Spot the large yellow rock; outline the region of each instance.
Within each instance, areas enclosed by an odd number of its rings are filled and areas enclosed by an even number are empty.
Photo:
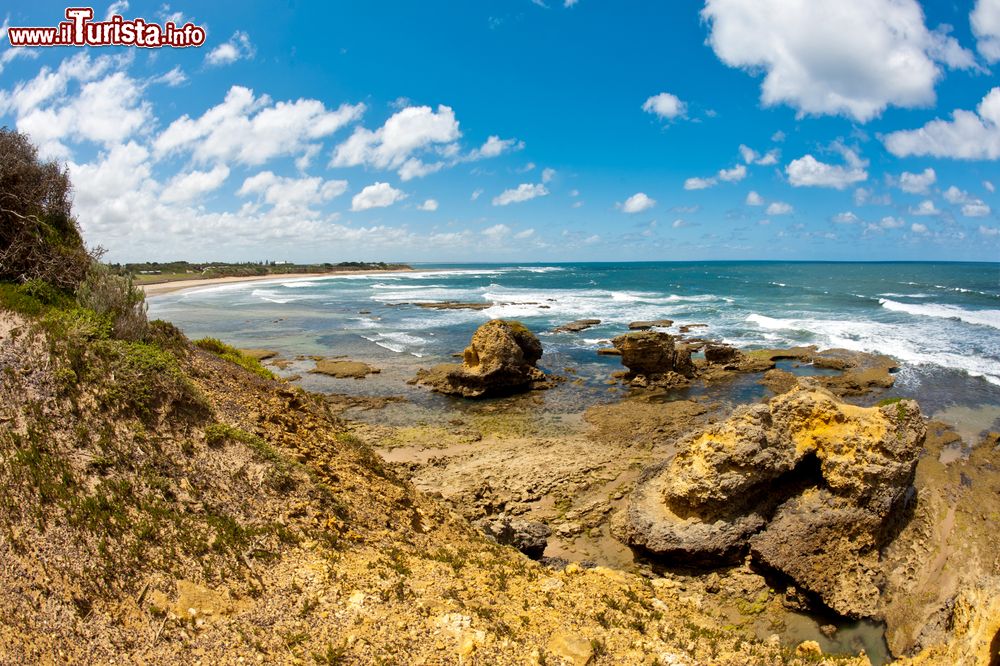
[[[590,641],[578,634],[567,631],[556,631],[551,637],[547,645],[548,651],[566,663],[576,666],[586,666],[590,661],[593,655],[593,650]]]

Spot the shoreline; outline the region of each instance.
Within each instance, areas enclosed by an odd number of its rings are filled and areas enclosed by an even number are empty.
[[[318,278],[337,275],[366,275],[411,272],[415,269],[408,269],[375,270],[341,271],[330,271],[319,273],[292,273],[249,276],[235,276],[211,278],[199,278],[138,285],[143,291],[147,298],[203,286],[211,286],[223,284],[235,284],[249,282],[259,282],[271,280],[281,280]]]

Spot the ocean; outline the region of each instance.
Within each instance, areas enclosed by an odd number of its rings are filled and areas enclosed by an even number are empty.
[[[569,402],[607,399],[606,379],[620,366],[617,357],[597,357],[596,351],[635,320],[672,319],[671,333],[683,324],[706,324],[691,333],[746,348],[812,345],[882,353],[895,357],[902,365],[890,394],[918,398],[925,412],[960,426],[969,437],[1000,424],[1000,264],[952,263],[672,262],[668,263],[585,263],[530,265],[418,265],[413,272],[364,275],[349,274],[210,286],[150,298],[150,316],[170,320],[193,338],[211,335],[241,347],[270,348],[290,358],[300,355],[345,356],[384,368],[382,375],[362,381],[304,375],[302,383],[311,389],[353,393],[393,393],[423,400],[436,400],[405,384],[418,367],[451,361],[481,323],[493,318],[517,318],[538,334],[546,351],[540,365],[557,374],[570,367],[576,380]],[[412,303],[448,301],[494,303],[484,310],[433,310]],[[600,325],[579,333],[553,333],[554,327],[581,318],[601,319]]]

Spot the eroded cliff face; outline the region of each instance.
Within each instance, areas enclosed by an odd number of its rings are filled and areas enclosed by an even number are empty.
[[[800,388],[772,399],[768,404],[740,408],[726,421],[711,426],[679,443],[676,457],[645,472],[625,510],[615,520],[615,532],[624,542],[658,555],[708,563],[742,555],[749,549],[757,563],[783,573],[838,613],[859,617],[879,616],[879,548],[888,540],[891,524],[909,494],[925,430],[918,406],[910,400],[867,409],[846,404],[821,388]]]
[[[666,579],[651,580],[605,568],[552,570],[492,541],[458,515],[397,476],[314,395],[251,372],[190,344],[166,325],[157,341],[138,343],[94,339],[91,329],[54,328],[47,332],[28,319],[0,312],[0,502],[0,660],[16,663],[319,663],[648,664],[652,659],[675,664],[807,663],[782,646],[723,631],[723,618],[707,615],[683,588]],[[864,659],[833,660],[862,666]]]

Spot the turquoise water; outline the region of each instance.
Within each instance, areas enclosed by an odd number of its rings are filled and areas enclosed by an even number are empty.
[[[490,318],[518,318],[538,334],[546,350],[541,365],[556,372],[571,365],[588,381],[598,382],[619,365],[617,358],[597,358],[595,351],[634,320],[670,318],[678,324],[708,324],[691,333],[748,348],[805,344],[886,353],[902,362],[894,393],[919,397],[928,414],[957,404],[976,408],[1000,406],[1000,264],[946,263],[857,263],[711,262],[703,263],[550,264],[544,265],[425,265],[410,273],[334,276],[214,286],[150,298],[150,315],[171,320],[193,337],[216,335],[241,346],[271,348],[286,354],[344,355],[378,364],[387,372],[363,390],[353,380],[341,383],[348,391],[383,391],[405,381],[417,367],[449,360],[452,353],[463,350],[475,328]],[[496,304],[485,310],[428,310],[407,303],[448,300]],[[601,318],[602,325],[580,333],[551,333],[552,328],[578,318]]]

